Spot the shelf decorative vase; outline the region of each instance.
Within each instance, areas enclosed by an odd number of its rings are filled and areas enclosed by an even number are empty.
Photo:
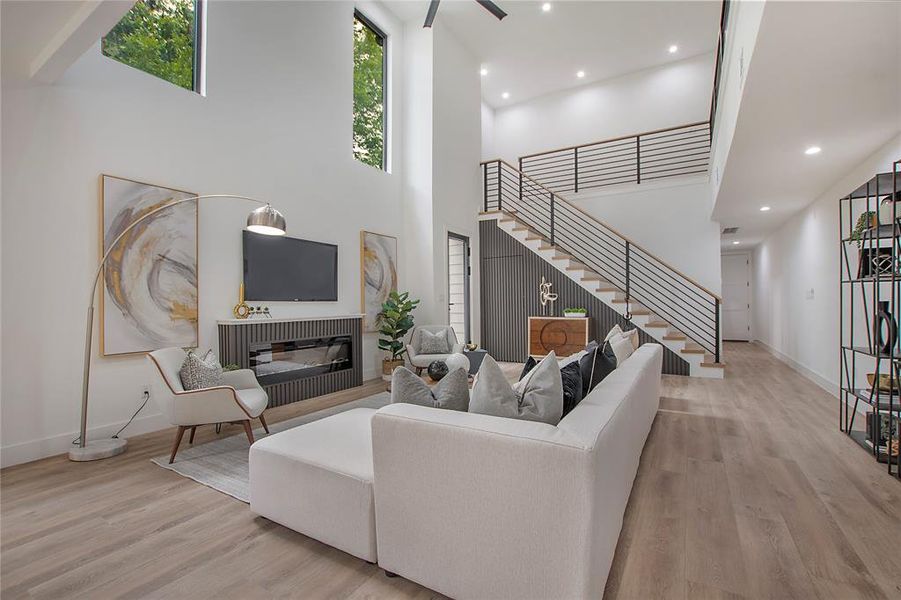
[[[879,301],[878,307],[874,316],[873,331],[874,348],[871,350],[883,354],[891,354],[892,350],[898,338],[898,325],[890,310],[888,301]]]

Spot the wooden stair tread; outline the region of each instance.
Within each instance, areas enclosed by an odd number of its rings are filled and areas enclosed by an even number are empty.
[[[700,363],[701,368],[702,367],[711,368],[716,368],[723,369],[726,367],[725,363],[711,362],[704,362]]]
[[[572,260],[572,257],[564,253],[561,253],[551,258],[553,259],[551,260]]]
[[[602,293],[607,292],[619,292],[620,290],[614,286],[601,286],[596,289],[596,292]]]
[[[689,348],[684,348],[680,350],[681,353],[686,354],[706,354],[706,351],[702,348],[697,348],[687,347]]]
[[[679,334],[675,334],[671,333],[663,336],[663,340],[674,341],[683,341],[687,339],[686,335]]]
[[[663,321],[651,321],[645,325],[645,327],[660,328],[667,328],[670,326],[667,322]]]
[[[637,308],[639,309],[634,309],[631,311],[631,315],[634,316],[646,316],[651,314],[650,310],[645,309]]]
[[[600,276],[592,274],[586,274],[580,279],[583,281],[601,281],[601,280]]]

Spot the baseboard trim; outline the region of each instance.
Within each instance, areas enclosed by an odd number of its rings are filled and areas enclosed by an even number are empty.
[[[0,447],[0,467],[4,468],[49,457],[67,453],[72,446],[72,440],[78,438],[78,431],[68,433],[6,446]],[[124,438],[165,429],[172,426],[160,413],[137,417],[122,434]],[[88,429],[88,439],[100,439],[110,437],[116,433],[127,421],[116,422]]]
[[[751,343],[758,345],[799,373],[829,393],[837,398],[839,391],[838,384],[830,381],[824,377],[776,349],[772,347],[760,340],[753,340]]]

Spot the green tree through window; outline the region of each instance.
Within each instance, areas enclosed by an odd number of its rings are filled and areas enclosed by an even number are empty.
[[[386,37],[357,12],[354,19],[354,72],[353,141],[353,155],[361,162],[379,168],[385,168],[385,85]]]
[[[190,90],[195,90],[196,39],[195,26],[198,0],[138,0],[133,7],[102,40],[102,53],[106,56]]]

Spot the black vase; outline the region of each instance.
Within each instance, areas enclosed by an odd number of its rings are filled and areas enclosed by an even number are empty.
[[[893,315],[891,314],[888,301],[880,301],[874,317],[873,332],[874,346],[874,350],[882,354],[891,354],[893,348],[898,338],[898,325]]]
[[[428,367],[427,372],[431,380],[435,382],[439,381],[448,374],[448,368],[445,362],[438,360],[431,362]]]

